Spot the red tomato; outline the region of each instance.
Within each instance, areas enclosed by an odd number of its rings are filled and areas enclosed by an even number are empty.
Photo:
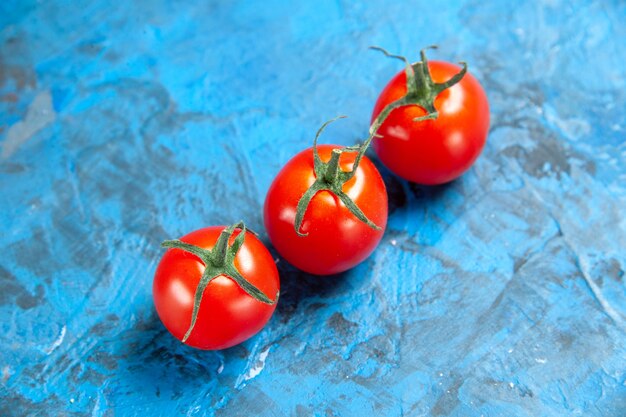
[[[412,120],[424,116],[428,113],[421,107],[411,105],[395,108],[386,118],[377,132],[381,137],[374,139],[373,147],[382,162],[392,171],[403,178],[417,183],[429,185],[446,183],[460,176],[472,165],[481,152],[485,144],[489,126],[489,108],[486,94],[477,80],[467,72],[461,81],[438,94],[434,102],[438,115],[436,119],[417,121]],[[387,105],[405,95],[407,91],[405,70],[394,77],[382,91],[375,105],[372,116],[372,123]],[[434,83],[442,83],[450,79],[462,69],[456,65],[438,61],[429,61],[428,66]]]
[[[287,261],[296,267],[312,274],[327,275],[346,271],[366,259],[374,250],[382,237],[387,221],[387,195],[384,183],[377,169],[367,157],[363,157],[353,177],[343,184],[342,190],[379,229],[375,229],[356,217],[337,196],[328,191],[318,191],[311,200],[305,212],[300,231],[307,236],[298,236],[294,227],[298,202],[316,179],[314,164],[313,147],[294,156],[281,170],[269,188],[264,207],[265,227],[274,246]],[[356,157],[356,152],[345,152],[340,155],[339,163],[341,170],[345,172],[351,171]],[[332,150],[342,148],[336,145],[319,145],[317,148],[322,161],[326,162],[330,161]]]
[[[227,348],[242,342],[256,334],[268,321],[275,310],[279,287],[279,276],[272,256],[258,238],[247,231],[243,243],[234,256],[232,263],[243,279],[267,296],[274,303],[268,304],[255,299],[238,284],[231,276],[220,274],[209,282],[204,289],[197,313],[197,319],[185,343],[196,348],[213,350]],[[177,339],[182,340],[191,328],[196,290],[201,287],[201,280],[206,264],[200,257],[181,249],[174,248],[166,251],[158,266],[153,281],[153,298],[158,315],[165,326]],[[209,251],[213,249],[221,232],[225,230],[225,226],[214,226],[195,231],[181,238],[181,241]],[[228,239],[231,248],[241,230],[235,230]]]

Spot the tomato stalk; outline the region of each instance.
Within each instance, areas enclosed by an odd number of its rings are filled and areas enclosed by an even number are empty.
[[[300,230],[306,210],[313,197],[320,191],[327,191],[338,197],[339,199],[355,217],[374,229],[378,230],[382,229],[369,219],[349,196],[343,192],[343,185],[348,181],[353,178],[364,154],[375,135],[373,134],[360,146],[356,145],[337,149],[333,149],[329,162],[323,162],[320,157],[317,148],[317,140],[327,125],[338,119],[347,117],[345,116],[339,116],[324,123],[318,130],[315,137],[313,145],[314,169],[316,179],[303,195],[300,199],[297,205],[294,226],[296,233],[300,236],[306,236],[308,233],[301,233]],[[339,162],[343,152],[358,152],[355,158],[353,165],[352,170],[348,172],[341,170]]]
[[[407,59],[403,56],[391,54],[383,48],[375,46],[369,48],[380,51],[388,57],[402,60],[405,64],[406,82],[407,93],[399,99],[388,104],[379,114],[370,127],[370,133],[375,133],[394,109],[404,106],[411,105],[416,105],[421,107],[428,113],[424,116],[414,118],[413,121],[416,122],[438,118],[438,112],[434,105],[434,101],[439,94],[446,89],[451,87],[461,81],[467,71],[467,64],[463,62],[458,63],[463,66],[460,71],[447,81],[442,83],[436,83],[432,80],[425,52],[426,49],[436,49],[437,47],[433,45],[421,50],[420,53],[421,61],[415,63],[411,65]]]
[[[242,221],[224,229],[220,234],[213,249],[209,250],[178,240],[166,240],[160,246],[170,249],[179,249],[197,256],[206,267],[197,286],[194,297],[194,302],[190,326],[182,340],[183,344],[189,338],[196,322],[204,291],[212,280],[220,276],[227,276],[235,282],[249,295],[260,302],[271,305],[277,302],[268,297],[259,289],[243,277],[234,264],[235,257],[244,242],[245,236],[247,230],[245,225]],[[229,247],[228,243],[236,228],[242,229]]]

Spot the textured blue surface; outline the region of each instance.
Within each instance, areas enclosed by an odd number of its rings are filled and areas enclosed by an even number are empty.
[[[259,416],[622,416],[626,415],[626,184],[626,65],[626,4],[619,1],[570,1],[515,2],[451,1],[441,8],[426,2],[262,1],[25,1],[0,3],[0,409],[0,415],[170,416],[174,415]],[[469,172],[453,184],[429,189],[400,181],[381,167],[390,195],[390,226],[378,250],[369,260],[348,273],[324,279],[308,276],[279,261],[283,293],[275,316],[260,334],[238,347],[219,352],[201,352],[183,346],[165,331],[155,314],[151,299],[152,273],[161,254],[159,242],[210,224],[228,224],[243,218],[264,237],[261,214],[264,195],[275,173],[294,153],[310,145],[315,130],[323,120],[344,113],[352,117],[329,128],[324,141],[350,144],[366,135],[369,116],[378,92],[401,65],[366,49],[372,43],[415,58],[420,47],[435,43],[442,47],[431,58],[466,61],[489,95],[493,122],[485,152]]]

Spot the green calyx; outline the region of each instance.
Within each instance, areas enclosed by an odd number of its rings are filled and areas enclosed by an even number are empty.
[[[384,121],[389,115],[391,111],[399,107],[410,105],[416,105],[421,107],[428,113],[424,116],[413,119],[416,122],[438,118],[438,113],[434,105],[434,101],[439,94],[446,89],[458,83],[463,78],[467,71],[467,65],[464,61],[459,63],[462,67],[461,71],[445,82],[441,83],[435,83],[432,79],[428,66],[425,51],[428,49],[436,49],[436,46],[430,46],[420,51],[421,61],[415,63],[411,65],[405,57],[391,54],[384,49],[376,46],[373,46],[369,48],[380,51],[388,57],[399,59],[405,63],[406,81],[407,92],[404,96],[397,100],[388,104],[379,114],[370,127],[370,132],[377,132]]]
[[[235,256],[245,241],[246,225],[242,221],[224,229],[220,234],[213,249],[209,250],[177,240],[167,240],[160,245],[164,248],[172,248],[179,249],[197,256],[206,267],[196,288],[191,321],[190,325],[182,340],[184,344],[191,334],[196,322],[204,291],[212,280],[223,275],[232,279],[250,296],[263,303],[273,305],[278,297],[278,293],[275,300],[271,300],[259,289],[243,277],[234,265]],[[228,243],[230,238],[238,227],[241,231],[229,247]]]
[[[344,193],[342,189],[344,184],[348,181],[353,178],[364,154],[374,136],[373,134],[360,146],[357,145],[348,147],[333,149],[331,155],[329,162],[323,162],[320,157],[317,148],[317,140],[327,125],[338,119],[347,117],[345,116],[339,116],[324,123],[319,129],[316,134],[313,145],[314,169],[316,180],[303,195],[300,199],[297,205],[294,227],[296,232],[299,236],[306,236],[308,233],[301,233],[300,230],[307,208],[314,196],[321,191],[327,191],[337,196],[354,216],[374,229],[379,230],[382,229],[371,221],[348,195]],[[357,152],[352,170],[347,172],[342,170],[339,163],[340,157],[343,152]]]

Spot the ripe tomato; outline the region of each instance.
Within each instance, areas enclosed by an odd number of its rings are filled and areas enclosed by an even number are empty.
[[[272,183],[267,194],[264,207],[265,227],[274,246],[287,261],[298,268],[313,274],[324,275],[339,273],[351,268],[366,259],[374,250],[382,237],[387,221],[387,195],[384,183],[374,164],[365,156],[355,163],[365,149],[365,144],[358,154],[336,145],[314,146],[294,156],[282,169]],[[325,189],[313,193],[298,228],[300,235],[296,232],[297,215],[299,203],[319,178],[320,170],[316,170],[314,148],[319,152],[320,161],[326,164],[331,161],[333,153],[339,154],[338,166],[345,175],[358,165],[352,177],[342,184],[338,184],[337,191],[343,191],[344,197]],[[369,224],[356,216],[352,204],[362,211]]]
[[[220,226],[209,227],[195,231],[183,237],[178,241],[166,241],[162,246],[170,248],[163,256],[156,270],[153,285],[153,298],[158,315],[165,326],[176,338],[193,347],[211,350],[228,348],[244,341],[258,332],[268,321],[275,310],[279,289],[279,278],[275,263],[270,253],[255,235],[245,230],[245,226],[241,224],[228,227]],[[234,230],[239,226],[242,230]]]
[[[377,130],[379,137],[374,140],[373,146],[381,161],[392,171],[403,178],[421,184],[432,185],[446,183],[460,176],[472,165],[481,152],[485,144],[489,126],[489,108],[486,94],[477,80],[470,73],[465,73],[460,80],[434,96],[434,109],[437,113],[436,118],[418,121],[413,119],[425,117],[429,112],[427,108],[418,104],[403,105],[393,109],[382,122]],[[422,62],[411,65],[418,80],[418,89],[429,82],[429,74],[433,83],[444,83],[462,71],[457,65],[439,61],[427,61],[422,50]],[[381,93],[374,107],[371,120],[373,124],[385,107],[407,94],[407,71],[402,71],[393,77]],[[427,66],[428,71],[420,71]]]

